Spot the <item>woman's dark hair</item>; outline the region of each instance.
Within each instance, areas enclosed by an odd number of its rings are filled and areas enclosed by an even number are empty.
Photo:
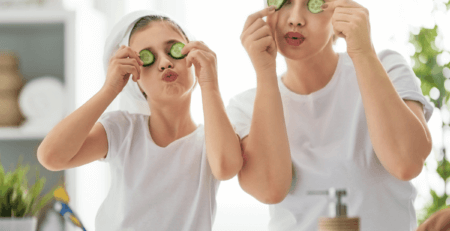
[[[139,19],[135,24],[130,33],[129,40],[130,41],[133,34],[145,28],[152,22],[156,21],[163,22],[167,22],[174,27],[174,28],[179,30],[189,43],[189,39],[185,33],[180,26],[169,18],[164,16],[151,15],[149,16],[145,16]],[[145,92],[142,92],[145,98],[147,99],[147,96]]]

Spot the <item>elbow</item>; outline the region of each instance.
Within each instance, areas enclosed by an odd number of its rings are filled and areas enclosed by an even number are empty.
[[[262,203],[267,204],[277,204],[282,202],[285,198],[287,194],[285,193],[287,192],[277,191],[273,190],[272,192],[268,193],[262,202]]]
[[[261,182],[249,182],[243,179],[241,172],[239,175],[239,182],[242,189],[249,194],[262,203],[268,205],[273,204],[277,204],[281,202],[285,199],[288,194],[288,190],[290,189],[290,185],[287,187],[282,187],[279,183]]]
[[[217,180],[224,181],[228,180],[236,176],[241,169],[243,164],[243,161],[241,157],[237,160],[229,161],[223,160],[212,170],[213,174]]]
[[[287,195],[287,191],[283,190],[278,190],[274,187],[272,187],[270,188],[264,192],[261,192],[258,194],[253,195],[255,198],[256,199],[262,203],[269,205],[272,204],[276,204],[280,203],[284,200]]]
[[[422,172],[425,161],[432,149],[432,147],[431,143],[428,143],[428,144],[421,147],[421,150],[417,150],[415,151],[409,150],[402,153],[408,153],[405,155],[401,155],[405,158],[409,159],[403,163],[398,167],[396,167],[397,171],[396,172],[395,177],[403,181],[409,181],[415,178]]]
[[[403,181],[409,181],[417,177],[421,172],[423,168],[423,162],[419,162],[421,163],[416,163],[401,167],[397,173],[395,177]]]
[[[39,163],[46,169],[53,172],[62,170],[60,167],[59,169],[55,163],[54,164],[53,158],[51,158],[52,155],[48,152],[41,150],[42,148],[39,147],[37,151],[37,158]]]

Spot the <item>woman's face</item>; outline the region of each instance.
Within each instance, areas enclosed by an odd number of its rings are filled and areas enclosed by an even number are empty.
[[[281,9],[267,17],[267,22],[271,28],[274,35],[278,50],[284,57],[296,60],[304,58],[322,51],[327,45],[332,49],[332,39],[333,31],[331,21],[332,11],[324,11],[316,14],[312,13],[308,10],[308,0],[287,0]]]
[[[150,23],[147,27],[134,33],[130,39],[130,46],[134,51],[139,52],[146,49],[151,51],[155,57],[154,63],[146,67],[141,66],[140,78],[137,83],[143,91],[147,94],[147,100],[150,101],[169,103],[176,98],[185,97],[190,95],[195,85],[194,79],[191,68],[187,68],[186,59],[174,59],[169,54],[170,49],[173,44],[177,42],[181,42],[187,44],[185,37],[173,26],[169,23],[164,21],[155,21]]]

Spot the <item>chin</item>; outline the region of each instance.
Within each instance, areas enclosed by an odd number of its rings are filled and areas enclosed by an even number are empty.
[[[164,94],[168,96],[177,96],[181,95],[185,92],[185,88],[179,84],[178,85],[175,81],[174,83],[167,84],[164,89]]]
[[[279,48],[278,51],[282,56],[288,59],[295,60],[299,60],[304,59],[310,56],[311,54],[312,53],[308,50],[302,49],[292,49],[288,46],[284,46],[286,47]]]
[[[307,44],[311,46],[300,46],[302,47],[293,48],[287,44],[283,44],[284,46],[278,48],[278,52],[284,57],[288,59],[294,60],[298,60],[307,59],[325,50],[327,44],[324,44],[320,47],[316,46],[312,46],[309,44]]]

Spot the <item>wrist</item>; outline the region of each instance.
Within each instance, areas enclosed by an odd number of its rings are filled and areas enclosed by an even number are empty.
[[[270,86],[278,88],[277,86],[278,82],[278,77],[275,69],[267,69],[264,71],[259,70],[256,72],[257,80],[257,86]]]
[[[270,65],[256,66],[255,64],[254,68],[257,75],[257,76],[269,74],[275,74],[276,76],[276,64],[272,64],[274,65]]]
[[[356,68],[362,65],[367,65],[371,63],[374,64],[374,62],[380,62],[380,61],[376,53],[375,52],[371,53],[372,52],[369,52],[365,53],[360,53],[350,56],[355,67]]]
[[[377,54],[375,50],[374,49],[370,49],[370,50],[358,52],[349,52],[348,54],[352,61],[357,61],[359,59],[365,59],[370,58],[377,57]]]
[[[207,92],[214,91],[212,92],[219,91],[219,87],[217,82],[213,81],[209,82],[207,82],[199,83],[202,93],[203,91]]]
[[[117,92],[112,88],[105,86],[104,86],[100,89],[99,93],[100,92],[107,95],[115,98],[120,92]]]

